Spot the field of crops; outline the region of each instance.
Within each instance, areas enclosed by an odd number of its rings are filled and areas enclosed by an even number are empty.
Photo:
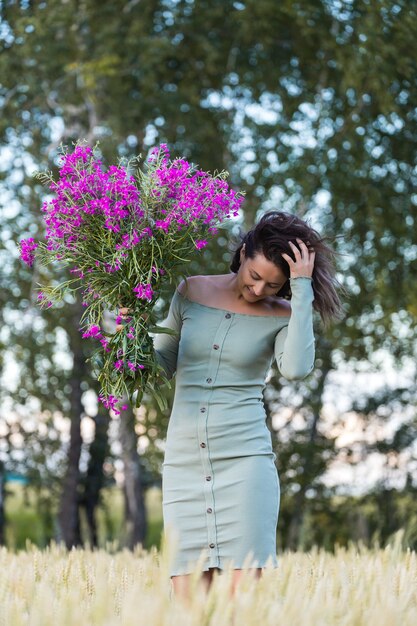
[[[317,549],[306,553],[286,553],[281,555],[278,569],[266,569],[258,582],[247,572],[232,600],[230,593],[230,572],[226,571],[215,577],[208,596],[196,579],[190,604],[173,596],[167,570],[173,546],[165,545],[160,553],[156,550],[116,551],[110,544],[107,551],[74,550],[69,553],[55,544],[43,551],[28,545],[28,550],[14,553],[4,548],[0,550],[0,626],[139,626],[210,626],[242,625],[255,626],[324,626],[343,625],[414,626],[417,622],[417,561],[415,552],[402,550],[400,538],[387,548],[368,550],[361,546],[350,545],[348,549],[336,548],[334,555]]]

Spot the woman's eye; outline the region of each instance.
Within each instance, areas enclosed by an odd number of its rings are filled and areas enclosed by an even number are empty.
[[[281,285],[268,284],[268,288],[269,287],[272,289],[280,289],[281,287]],[[260,280],[259,278],[254,276],[252,274],[250,275],[253,280],[256,281]]]

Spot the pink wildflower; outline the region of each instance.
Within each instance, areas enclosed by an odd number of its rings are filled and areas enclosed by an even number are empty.
[[[106,338],[102,338],[101,337],[100,342],[105,352],[110,352],[109,343]]]
[[[110,409],[114,411],[115,414],[119,415],[120,411],[116,408],[117,403],[121,400],[120,399],[113,395],[108,395],[110,396],[106,397],[100,394],[98,398],[100,402],[102,402],[105,407],[110,410]]]
[[[151,301],[153,297],[154,292],[152,289],[150,284],[143,284],[139,283],[133,290],[136,294],[136,297],[140,299],[145,299],[143,300]]]
[[[58,180],[50,185],[53,195],[42,207],[46,231],[45,243],[40,244],[43,258],[47,256],[50,261],[62,261],[70,270],[72,277],[68,288],[70,292],[82,286],[82,298],[87,318],[91,307],[95,316],[88,319],[100,321],[103,308],[116,309],[120,299],[133,305],[126,296],[126,288],[143,302],[142,310],[157,299],[160,283],[170,281],[175,275],[176,262],[171,264],[171,256],[188,257],[193,251],[202,249],[209,243],[204,238],[217,232],[216,225],[232,215],[238,215],[243,198],[230,188],[222,175],[212,175],[196,168],[183,158],[172,159],[165,143],[151,150],[143,176],[133,177],[124,166],[110,166],[105,170],[95,151],[89,146],[77,145],[71,153],[63,154]],[[111,390],[120,389],[121,378],[126,384],[126,390],[129,394],[137,383],[131,372],[149,369],[150,381],[153,385],[154,368],[137,364],[131,348],[141,327],[140,310],[125,319],[117,318],[117,324],[123,323],[123,333],[111,340],[98,324],[83,326],[82,337],[97,339],[104,363],[105,378],[100,402],[119,415],[121,399],[109,394]],[[29,266],[33,265],[37,243],[31,238],[21,242],[21,257]],[[41,293],[38,297],[42,306],[52,306]],[[145,351],[141,358],[147,363],[152,363],[152,356]],[[149,274],[150,283],[136,283]],[[113,367],[119,372],[116,383]]]
[[[97,325],[93,325],[82,334],[82,338],[91,338],[89,337],[95,338],[99,338],[102,336],[100,327]]]
[[[21,249],[20,255],[23,261],[30,267],[32,267],[35,259],[35,255],[34,253],[39,244],[35,242],[34,238],[29,238],[27,239],[22,239],[20,242],[20,251]]]

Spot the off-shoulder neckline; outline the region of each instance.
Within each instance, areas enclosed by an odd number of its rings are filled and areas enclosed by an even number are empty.
[[[176,293],[182,298],[188,302],[195,305],[208,309],[216,310],[221,312],[228,313],[239,316],[255,318],[270,318],[274,320],[281,319],[288,319],[291,317],[288,315],[284,316],[280,315],[258,315],[254,314],[242,313],[221,308],[207,305],[198,302],[190,299],[184,295],[176,289]]]

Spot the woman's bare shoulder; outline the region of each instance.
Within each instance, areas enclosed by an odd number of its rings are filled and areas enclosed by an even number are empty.
[[[196,299],[200,296],[202,291],[207,287],[207,280],[211,276],[198,275],[194,275],[196,276],[191,276],[184,279],[178,284],[177,290],[184,296],[190,299]]]

